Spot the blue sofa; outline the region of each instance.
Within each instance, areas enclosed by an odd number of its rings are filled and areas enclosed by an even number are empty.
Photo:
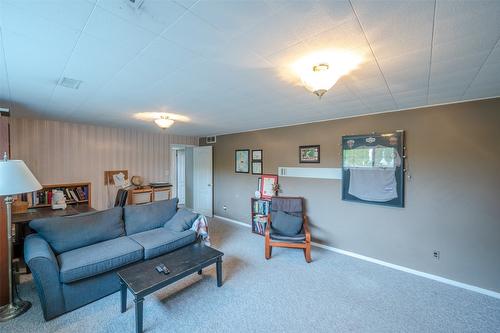
[[[36,232],[26,238],[24,247],[25,261],[30,269],[39,295],[45,320],[49,320],[113,293],[119,290],[120,286],[116,271],[134,263],[152,258],[172,251],[196,241],[196,234],[190,229],[197,215],[185,210],[177,210],[178,198],[143,205],[118,207],[102,211],[67,217],[60,217],[34,220],[30,222],[30,227]]]

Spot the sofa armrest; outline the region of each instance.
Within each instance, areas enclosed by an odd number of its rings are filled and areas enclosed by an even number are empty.
[[[65,312],[65,304],[59,276],[59,266],[56,258],[49,244],[39,234],[32,234],[25,239],[24,246],[24,253],[25,261],[32,273],[33,277],[39,296],[42,307],[45,320],[51,319]]]

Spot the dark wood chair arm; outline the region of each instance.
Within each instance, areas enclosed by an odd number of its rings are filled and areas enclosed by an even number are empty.
[[[306,242],[310,242],[311,240],[311,236],[308,224],[308,219],[306,215],[303,216],[304,224],[303,222],[304,231],[306,238]]]

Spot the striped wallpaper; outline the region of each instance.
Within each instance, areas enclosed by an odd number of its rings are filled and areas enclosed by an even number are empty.
[[[160,132],[156,133],[131,129],[109,128],[92,125],[44,120],[21,118],[11,118],[11,158],[24,160],[34,174],[42,184],[49,184],[91,181],[92,185],[92,206],[97,209],[105,209],[108,205],[108,190],[104,182],[104,170],[128,169],[130,177],[134,175],[141,175],[146,181],[169,180],[170,156],[169,150],[171,144],[179,144],[198,145],[198,137],[178,136]],[[114,194],[110,199],[114,203]]]

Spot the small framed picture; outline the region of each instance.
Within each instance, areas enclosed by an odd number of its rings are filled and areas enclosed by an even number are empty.
[[[299,163],[320,163],[320,145],[311,145],[307,146],[300,146],[299,149]]]
[[[276,194],[275,187],[277,186],[278,180],[278,176],[276,175],[262,175],[261,180],[261,198],[264,199],[270,199]]]
[[[249,157],[250,153],[249,149],[243,149],[239,150],[235,150],[235,172],[238,173],[249,173]]]
[[[253,160],[252,163],[252,174],[257,175],[261,175],[262,173],[262,161],[257,161]]]
[[[262,159],[263,153],[262,149],[258,149],[260,150],[252,150],[252,160],[259,161],[263,160]]]

